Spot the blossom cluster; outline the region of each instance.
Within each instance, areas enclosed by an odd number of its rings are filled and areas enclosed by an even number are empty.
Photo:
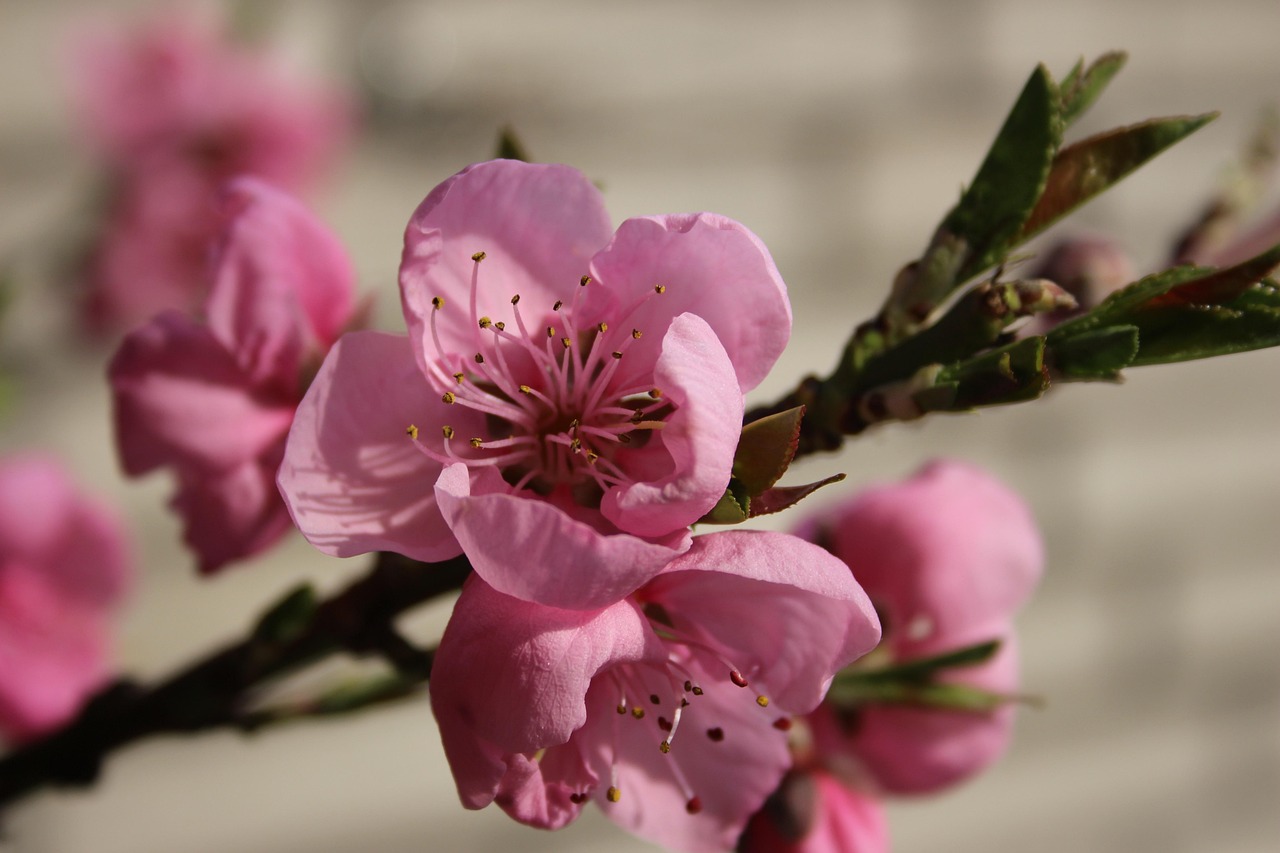
[[[87,29],[70,47],[72,92],[83,134],[106,175],[102,224],[87,255],[85,319],[95,329],[113,332],[131,327],[165,308],[194,309],[206,293],[207,249],[220,230],[216,199],[222,185],[236,175],[251,174],[296,193],[308,188],[330,165],[351,131],[353,111],[346,95],[334,88],[299,79],[268,54],[233,43],[216,24],[189,10],[168,12],[131,30]]]

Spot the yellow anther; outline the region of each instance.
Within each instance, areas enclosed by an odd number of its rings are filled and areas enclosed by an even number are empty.
[[[434,296],[431,301],[434,310],[439,310],[443,308],[445,303],[444,299],[438,296]]]
[[[499,321],[494,324],[496,329],[499,331],[505,330],[505,322]]]
[[[607,789],[606,796],[609,802],[616,803],[620,801],[621,797],[621,792],[616,786],[611,786]]]
[[[405,433],[413,440],[417,440],[419,433],[418,426],[411,424],[406,427]]]
[[[546,330],[547,336],[549,338],[554,338],[556,334],[556,329],[552,326],[548,326]]]
[[[756,699],[756,703],[762,708],[768,706],[770,701],[766,695],[759,695]]]
[[[587,451],[586,456],[589,464],[595,464],[600,455],[592,451]]]
[[[589,275],[583,275],[580,280],[580,286],[586,287],[592,280]]]
[[[631,333],[632,338],[637,340],[641,338],[643,333],[638,329],[633,329]]]
[[[474,359],[476,363],[480,364],[484,363],[484,356],[480,353],[475,353]]]
[[[553,306],[553,311],[559,311],[563,305],[563,300],[556,300]]]
[[[512,297],[510,301],[512,305],[517,305],[520,300],[519,294],[517,294]]]
[[[645,716],[645,712],[643,708],[638,706],[636,706],[631,709],[632,716],[636,719],[641,719]]]
[[[627,708],[625,704],[619,704],[616,708],[616,710],[619,715],[623,715],[627,712]]]
[[[665,285],[658,284],[654,286],[654,289],[657,294],[661,294],[665,293],[666,289]]]
[[[489,328],[492,324],[492,320],[487,316],[482,316],[478,322],[480,328],[485,329]]]
[[[564,348],[567,349],[571,347],[571,339],[567,337],[561,338],[561,342]]]
[[[527,385],[519,385],[519,391],[524,394],[529,395],[532,393],[531,387]]]
[[[581,440],[575,437],[571,441],[569,445],[571,452],[577,453],[581,451]]]
[[[615,359],[621,359],[623,355],[621,351],[613,351],[611,356]]]
[[[465,374],[461,372],[453,373],[453,378],[455,379],[456,383],[460,385],[464,380]]]
[[[448,425],[443,425],[442,428],[442,434],[445,439],[452,439],[454,436],[454,429]]]
[[[472,437],[469,441],[470,446],[478,449],[482,447],[483,443],[482,439],[476,437]]]
[[[607,331],[608,327],[607,323],[601,321],[597,327],[599,332],[603,333]]]
[[[655,387],[648,392],[648,396],[654,399],[658,399],[662,398],[663,394],[662,389]]]
[[[660,751],[664,754],[668,754],[671,749],[671,745],[669,741],[663,740],[659,745]]]
[[[479,262],[484,260],[487,256],[484,251],[480,251],[473,254],[470,258],[475,262]]]
[[[456,398],[453,392],[445,392],[442,396],[442,401],[446,404],[452,404],[455,402]]]

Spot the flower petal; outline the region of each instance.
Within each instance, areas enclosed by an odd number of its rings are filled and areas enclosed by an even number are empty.
[[[592,275],[601,284],[588,290],[587,314],[610,317],[650,334],[628,351],[628,357],[656,358],[661,333],[673,317],[686,312],[700,316],[711,325],[733,363],[742,391],[750,391],[762,380],[785,347],[791,331],[791,312],[784,284],[765,245],[750,231],[732,219],[709,213],[630,218],[619,227],[613,241],[592,260]],[[661,295],[645,300],[625,322],[618,314],[638,299],[652,295],[656,285],[666,287]]]
[[[422,561],[438,561],[457,555],[460,550],[438,510],[432,487],[442,465],[422,453],[405,431],[410,425],[444,422],[444,405],[416,368],[407,338],[375,332],[358,332],[345,335],[330,352],[297,411],[279,474],[279,486],[298,529],[321,551],[342,557],[378,550],[391,550]],[[449,411],[453,423],[468,413]]]
[[[457,464],[445,468],[436,484],[436,499],[447,523],[478,574],[499,591],[530,602],[577,610],[604,607],[621,599],[658,574],[672,558],[687,549],[690,537],[687,530],[678,531],[655,542],[622,533],[603,533],[548,502],[501,491],[501,481],[495,477],[496,484],[471,483],[466,466]]]
[[[838,851],[855,851],[859,853],[885,853],[889,848],[887,820],[883,808],[875,798],[845,786],[831,774],[821,769],[795,771],[786,777],[782,787],[752,819],[737,849],[743,853],[834,853]],[[809,813],[800,815],[790,813],[797,807]]]
[[[748,820],[774,789],[791,764],[786,734],[772,725],[780,714],[757,706],[753,695],[737,688],[720,675],[706,671],[695,658],[686,667],[705,690],[682,709],[682,718],[666,754],[658,748],[667,735],[653,712],[640,719],[615,714],[617,696],[605,679],[598,679],[589,698],[589,723],[576,737],[597,775],[607,780],[615,762],[620,799],[615,803],[608,799],[606,786],[597,786],[594,799],[609,818],[631,832],[670,849],[694,851],[730,850]],[[701,809],[691,815],[688,803],[696,795]],[[719,738],[709,734],[719,728]]]
[[[416,356],[431,362],[437,359],[429,330],[433,296],[446,300],[438,330],[445,352],[466,354],[478,350],[479,331],[472,323],[469,311],[474,252],[488,255],[479,268],[479,313],[497,321],[513,322],[510,298],[518,293],[536,311],[549,311],[554,300],[572,295],[594,254],[608,242],[612,229],[599,192],[582,173],[565,166],[499,160],[472,165],[435,188],[415,211],[406,229],[399,281],[404,312]]]
[[[748,679],[768,691],[770,699],[790,713],[805,713],[819,704],[834,673],[875,647],[880,638],[880,626],[870,601],[842,563],[820,548],[788,534],[759,531],[731,531],[696,537],[691,548],[645,588],[645,598],[660,604],[671,618],[674,627],[718,649]]]
[[[669,454],[675,470],[660,479],[638,482],[608,491],[601,502],[601,513],[621,529],[640,536],[660,536],[693,524],[714,506],[728,486],[743,415],[743,400],[732,365],[710,326],[694,314],[682,314],[674,319],[666,333],[654,374],[654,383],[677,408],[660,432],[661,446]]]
[[[927,656],[1002,636],[1008,631],[1013,613],[1030,596],[1043,568],[1043,546],[1031,514],[1020,497],[977,467],[945,461],[931,464],[906,482],[869,489],[828,516],[823,526],[829,549],[846,562],[886,618],[886,634],[899,660]]]
[[[296,199],[255,178],[242,177],[232,182],[226,190],[223,205],[230,222],[216,261],[214,283],[205,307],[210,328],[255,383],[274,382],[290,393],[297,388],[301,361],[309,348],[327,348],[338,336],[353,311],[354,270],[338,239]]]
[[[228,469],[260,455],[287,432],[294,411],[291,401],[256,397],[248,378],[209,329],[176,312],[165,312],[126,337],[110,364],[108,374],[113,392],[117,444],[125,472],[137,476],[161,465],[198,466],[216,470]]]
[[[662,659],[666,656],[636,605],[623,601],[601,610],[564,610],[536,605],[502,594],[475,577],[467,581],[440,642],[431,676],[431,700],[461,799],[470,808],[481,808],[496,797],[507,773],[506,790],[515,802],[517,791],[532,779],[530,769],[515,756],[563,744],[587,719],[586,695],[592,679],[601,669],[617,663]]]
[[[216,572],[228,563],[259,553],[275,543],[291,526],[288,511],[275,484],[275,480],[281,448],[267,458],[276,461],[251,460],[227,471],[180,475],[179,489],[173,500],[173,506],[184,519],[184,541],[198,554],[200,571],[205,574]]]

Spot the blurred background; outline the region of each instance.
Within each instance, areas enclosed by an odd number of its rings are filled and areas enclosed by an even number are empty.
[[[600,182],[614,217],[707,209],[742,220],[768,244],[793,296],[794,343],[754,400],[773,399],[809,371],[829,371],[851,327],[874,311],[898,267],[915,256],[976,166],[1035,62],[1062,76],[1079,57],[1125,48],[1130,64],[1074,132],[1078,135],[1155,116],[1222,109],[1222,117],[1060,226],[1114,235],[1143,270],[1165,263],[1174,236],[1197,215],[1265,107],[1280,98],[1280,5],[1271,0],[847,2],[589,2],[303,0],[244,4],[253,30],[300,69],[356,88],[364,125],[316,205],[347,244],[382,328],[402,330],[395,285],[402,230],[412,209],[434,185],[468,163],[492,156],[500,126],[512,126],[534,159],[570,163]],[[1280,848],[1280,517],[1280,354],[1267,351],[1205,362],[1134,370],[1123,385],[1063,386],[1038,403],[879,429],[793,472],[796,483],[845,470],[846,487],[904,477],[932,456],[954,456],[982,464],[1027,497],[1045,532],[1050,563],[1041,591],[1020,618],[1025,691],[1045,698],[1044,708],[1023,710],[1013,749],[995,769],[947,797],[890,806],[896,850],[1273,851]],[[74,251],[97,177],[67,100],[66,33],[86,17],[124,22],[144,18],[154,3],[48,0],[0,9],[0,256],[15,278],[0,349],[11,392],[0,430],[0,450],[54,450],[89,490],[122,506],[135,533],[143,578],[123,619],[117,648],[122,669],[153,678],[243,631],[259,608],[303,577],[335,589],[366,565],[321,557],[297,537],[263,558],[202,581],[181,544],[166,474],[126,483],[115,464],[103,371],[111,346],[84,340],[51,269]],[[150,741],[115,755],[96,790],[35,796],[11,815],[0,849],[37,853],[160,853],[166,851],[650,850],[591,811],[570,830],[548,835],[517,826],[495,809],[471,814],[458,805],[425,698],[338,722],[301,724],[255,737],[221,735]],[[438,632],[447,604],[413,619],[415,632]]]

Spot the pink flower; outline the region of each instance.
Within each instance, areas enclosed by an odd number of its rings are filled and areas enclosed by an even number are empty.
[[[117,607],[131,578],[125,540],[119,521],[104,508],[78,494],[58,463],[39,455],[0,461],[0,734],[12,741],[26,740],[67,720],[108,675],[109,617]]]
[[[792,716],[817,706],[834,672],[876,645],[880,631],[871,605],[845,567],[821,549],[781,533],[731,532],[703,536],[632,596],[598,610],[563,610],[532,604],[499,593],[475,576],[465,587],[440,644],[431,678],[432,703],[461,799],[471,809],[495,802],[517,820],[543,828],[559,828],[575,819],[587,800],[595,800],[609,817],[627,829],[660,844],[687,850],[727,850],[790,765],[786,732]]]
[[[164,308],[193,309],[203,294],[206,246],[219,227],[215,195],[232,176],[251,173],[291,191],[302,191],[326,170],[350,134],[353,114],[345,94],[295,78],[270,57],[232,44],[212,22],[170,12],[133,32],[89,32],[77,40],[71,60],[77,106],[87,138],[108,170],[111,190],[104,228],[89,259],[90,320],[106,328],[131,325]]]
[[[173,504],[185,519],[185,539],[200,557],[200,570],[211,573],[231,561],[262,551],[281,536],[290,522],[274,482],[289,427],[310,375],[353,315],[353,270],[338,240],[296,200],[252,178],[234,181],[224,194],[225,235],[214,269],[214,284],[205,306],[205,323],[174,311],[165,312],[126,337],[108,369],[114,397],[117,444],[126,473],[135,477],[165,465],[177,472],[179,487]]]
[[[482,579],[502,593],[558,607],[595,609],[617,601],[654,576],[690,543],[688,527],[714,506],[726,489],[743,414],[742,395],[764,377],[790,336],[790,311],[783,284],[764,245],[740,224],[710,213],[627,219],[612,236],[600,194],[586,177],[569,167],[494,161],[470,167],[437,187],[416,210],[406,231],[400,281],[409,338],[371,333],[347,336],[331,353],[297,414],[279,480],[298,527],[320,550],[341,556],[386,549],[431,562],[465,552]]]
[[[847,563],[876,606],[884,627],[884,641],[875,656],[879,662],[893,664],[923,659],[997,639],[1002,645],[994,658],[980,665],[951,669],[939,678],[1002,695],[1014,694],[1018,683],[1012,617],[1035,587],[1043,566],[1043,547],[1032,516],[1018,496],[979,469],[955,462],[936,462],[905,483],[871,488],[811,525],[801,534],[819,542]],[[920,793],[941,789],[977,772],[1001,756],[1010,738],[1014,708],[1007,704],[989,713],[871,703],[843,717],[825,706],[811,721],[821,751],[853,757],[871,789],[894,793]]]
[[[819,766],[788,773],[779,789],[751,819],[736,849],[741,853],[883,853],[889,849],[888,826],[882,806],[876,798],[852,789]]]

